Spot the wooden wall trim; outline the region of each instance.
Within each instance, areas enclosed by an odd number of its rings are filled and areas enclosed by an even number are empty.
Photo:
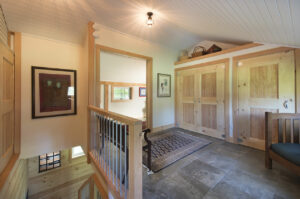
[[[295,49],[295,58],[296,74],[296,113],[300,113],[300,49]]]
[[[88,25],[88,69],[89,83],[88,88],[89,93],[88,98],[89,105],[94,105],[95,101],[94,97],[95,95],[94,91],[95,91],[94,85],[95,83],[95,44],[95,40],[93,34],[94,30],[95,31],[93,27],[94,23],[95,22],[89,22]]]
[[[96,68],[95,66],[96,70],[96,82],[100,82],[100,49],[98,48],[96,48]],[[101,100],[101,86],[98,84],[95,85],[96,89],[96,106],[100,106]]]
[[[14,42],[15,62],[15,136],[14,149],[14,153],[18,154],[22,150],[20,149],[21,141],[21,33],[17,31],[14,35]]]
[[[119,54],[138,58],[147,60],[146,61],[146,89],[147,94],[146,101],[146,106],[147,128],[153,129],[153,90],[152,86],[153,82],[153,58],[151,57],[146,56],[130,52],[101,45],[97,44],[96,45],[97,52],[96,55],[96,60],[98,60],[98,65],[97,63],[96,67],[100,75],[100,53],[101,51]],[[108,99],[105,97],[109,95],[104,96],[108,103]],[[104,104],[104,105],[107,104],[105,100]],[[100,82],[101,85],[101,81],[97,81]],[[104,110],[108,110],[108,108]]]
[[[95,103],[95,87],[94,89],[95,81],[95,65],[94,61],[95,57],[95,40],[93,34],[94,30],[95,31],[93,27],[94,23],[95,22],[89,22],[88,25],[88,104],[90,105],[94,105]],[[90,114],[88,110],[87,111],[87,136],[87,151],[91,150],[90,149]],[[87,162],[90,163],[90,159],[88,155],[87,158]]]
[[[192,58],[185,60],[175,62],[175,65],[177,65],[185,63],[192,62],[198,60],[204,59],[206,58],[213,57],[229,53],[242,50],[259,46],[263,45],[264,44],[254,43],[250,43],[246,44],[239,46],[228,49],[218,52],[201,56],[193,58]]]
[[[224,107],[225,119],[224,117],[225,127],[225,132],[226,138],[224,139],[228,142],[232,142],[232,140],[230,136],[230,112],[229,114],[230,106],[230,87],[229,83],[230,81],[229,72],[229,68],[230,60],[228,59],[224,62],[225,66],[225,85],[224,96],[225,100]]]
[[[6,182],[7,179],[9,175],[14,167],[15,164],[19,157],[19,154],[14,154],[11,158],[9,162],[0,175],[0,190],[1,190]]]
[[[109,90],[109,85],[104,85],[104,110],[107,111],[109,110],[109,97],[108,99],[109,94],[108,96]]]
[[[275,48],[246,54],[238,56],[233,57],[232,70],[232,103],[233,131],[233,142],[237,144],[239,142],[237,141],[238,135],[237,125],[238,113],[238,81],[237,72],[238,62],[243,59],[253,58],[256,57],[273,54],[287,51],[294,50],[294,48],[284,47],[277,47],[279,48]]]
[[[146,67],[146,107],[147,113],[146,111],[147,123],[147,128],[153,129],[153,86],[152,88],[153,81],[152,83],[153,77],[153,62],[152,58],[148,59],[147,58]]]
[[[120,86],[128,87],[137,86],[144,87],[147,85],[143,83],[135,83],[119,82],[103,81],[99,81],[101,82],[97,82],[100,84],[107,85],[115,86],[119,86],[122,87]]]
[[[189,66],[177,68],[175,68],[175,72],[185,70],[193,69],[206,66],[219,64],[229,62],[229,58],[224,58],[226,59],[222,59],[214,61],[206,62],[202,63]]]
[[[152,61],[152,57],[150,57],[138,54],[123,50],[112,48],[110,47],[97,44],[96,43],[96,48],[101,50],[102,51],[106,52],[119,54],[126,55],[132,57],[134,57],[148,60],[151,59]]]

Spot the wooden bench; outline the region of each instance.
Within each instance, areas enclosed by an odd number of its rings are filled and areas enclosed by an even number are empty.
[[[266,134],[265,143],[265,165],[267,169],[272,169],[272,160],[274,160],[286,167],[290,170],[294,172],[298,175],[300,175],[300,118],[300,114],[279,113],[275,113],[265,112],[265,136]]]

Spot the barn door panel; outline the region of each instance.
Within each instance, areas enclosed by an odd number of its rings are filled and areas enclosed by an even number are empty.
[[[184,73],[184,72],[177,78],[178,98],[179,103],[178,106],[178,118],[179,126],[183,128],[186,128],[192,130],[194,127],[196,122],[195,107],[196,109],[195,98],[195,75],[192,73]]]
[[[10,49],[2,43],[0,41],[0,174],[8,162],[13,153],[14,133],[14,56]]]
[[[240,67],[238,67],[238,120],[237,124],[238,128],[238,142],[244,145],[263,150],[264,149],[265,135],[264,128],[265,130],[264,116],[265,112],[284,113],[295,113],[295,88],[294,59],[293,52],[291,51],[286,53],[279,53],[240,61]],[[274,128],[276,128],[276,122]]]
[[[197,122],[197,126],[201,133],[211,136],[223,139],[225,134],[224,133],[225,129],[224,118],[224,79],[225,75],[224,70],[224,64],[218,65],[210,66],[210,70],[199,70],[199,74],[197,75],[197,79],[199,87],[197,95],[197,114],[198,118]]]

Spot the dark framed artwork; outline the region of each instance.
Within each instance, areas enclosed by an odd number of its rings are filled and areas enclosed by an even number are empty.
[[[139,97],[146,97],[146,87],[139,87]]]
[[[51,68],[32,66],[32,118],[35,119],[37,118],[52,117],[69,115],[73,115],[77,113],[76,78],[76,71],[74,70]]]
[[[160,97],[171,97],[171,75],[167,74],[164,74],[158,73],[157,80],[157,96]]]

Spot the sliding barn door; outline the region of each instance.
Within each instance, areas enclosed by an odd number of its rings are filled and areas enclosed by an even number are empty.
[[[238,74],[238,119],[237,123],[238,141],[241,144],[259,149],[264,150],[265,142],[265,119],[264,121],[265,112],[284,113],[295,113],[295,74],[294,53],[292,51],[275,54],[242,60],[239,62],[239,66],[237,70]],[[274,128],[278,128],[275,125]]]
[[[199,131],[203,134],[223,139],[225,136],[224,111],[224,91],[225,85],[224,80],[225,76],[224,69],[225,68],[223,64],[217,65],[202,69],[197,75],[197,95],[196,93],[197,99],[197,127]]]
[[[224,111],[224,93],[225,85],[224,81],[225,77],[225,64],[220,64],[218,65],[205,66],[197,69],[188,70],[177,72],[176,111],[176,115],[177,125],[182,128],[198,132],[207,135],[223,139],[225,134]]]
[[[13,153],[14,127],[14,55],[12,51],[0,41],[0,173],[4,169]]]
[[[182,72],[180,76],[178,76],[177,81],[177,85],[178,91],[177,89],[178,103],[178,122],[180,127],[183,128],[193,130],[195,127],[197,122],[196,121],[196,107],[197,105],[195,99],[195,74],[192,72]]]

